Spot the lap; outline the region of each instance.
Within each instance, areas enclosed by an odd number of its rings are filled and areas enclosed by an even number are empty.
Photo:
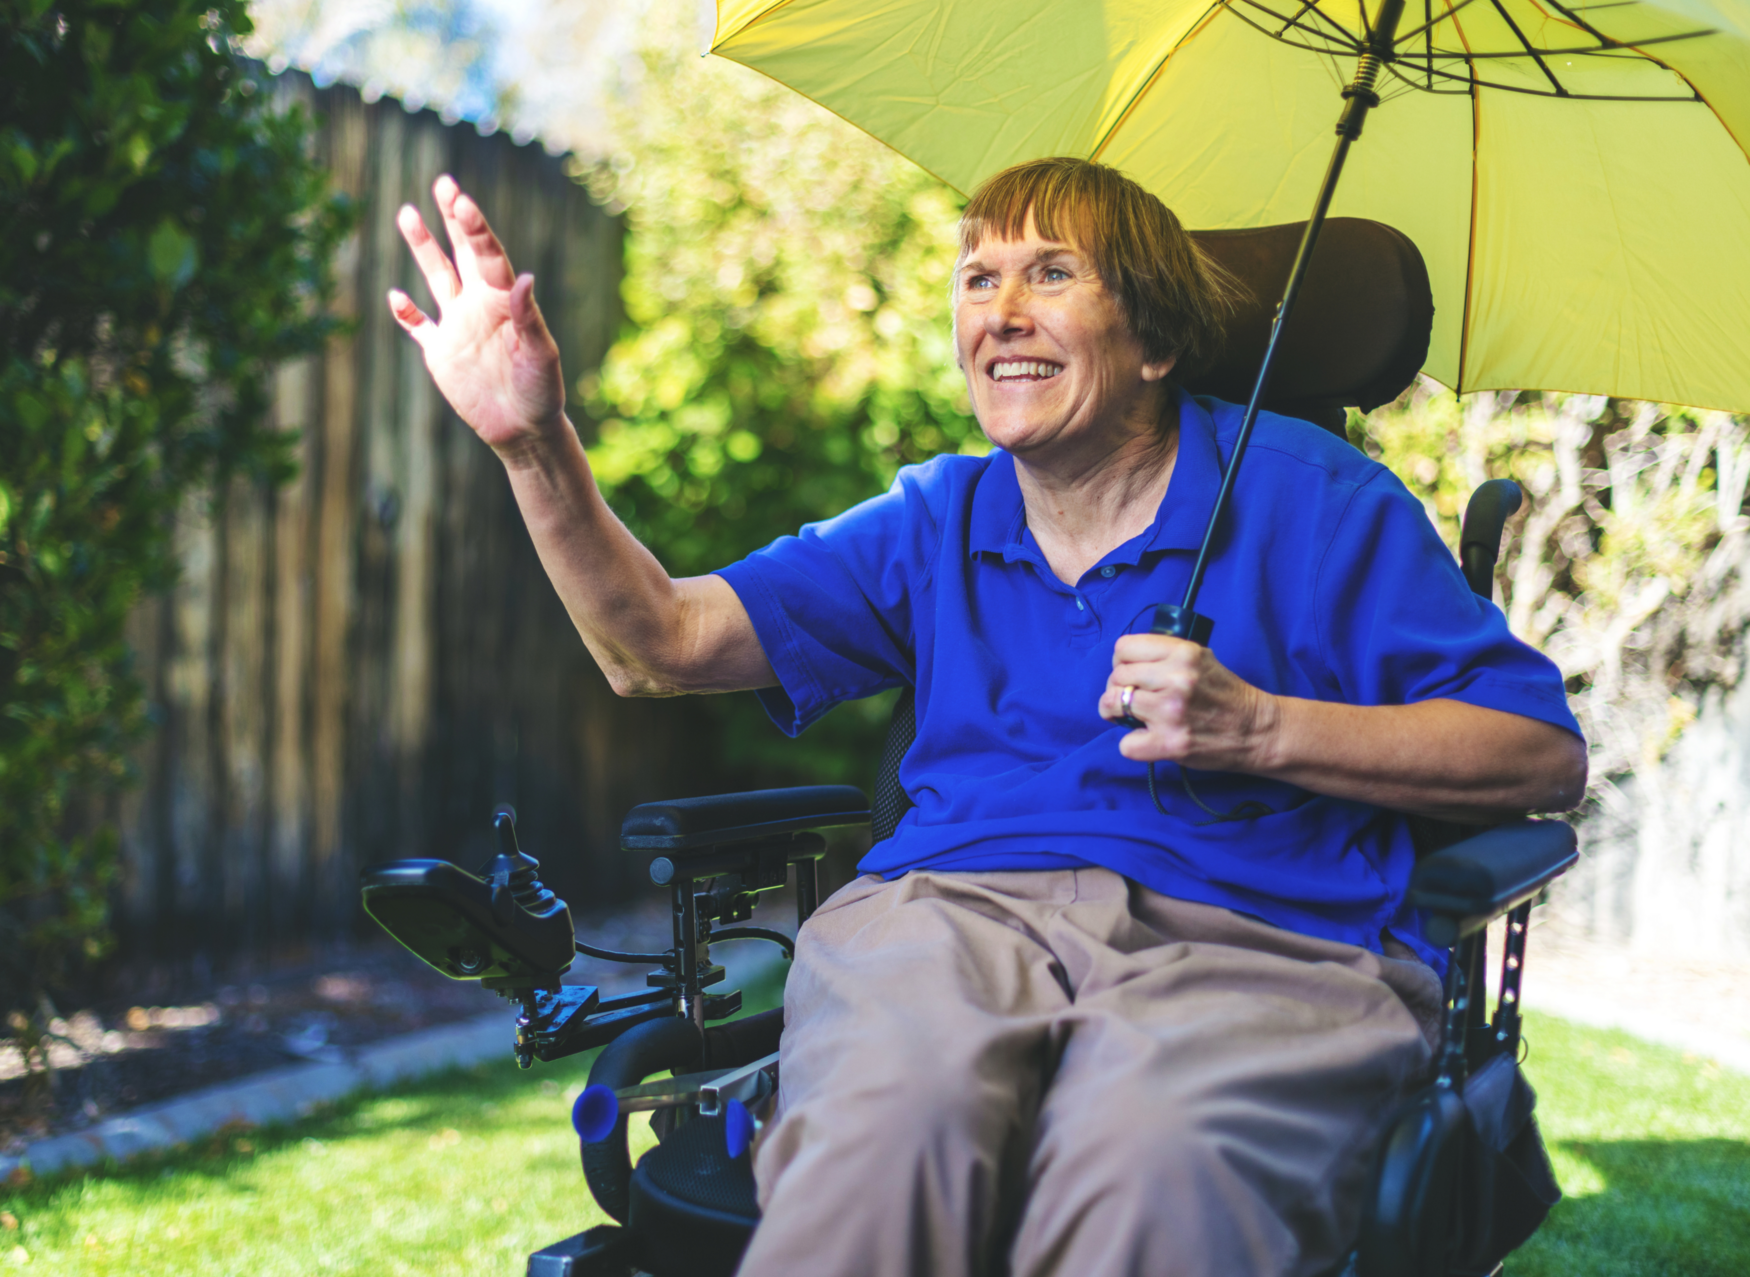
[[[1425,1070],[1432,1054],[1422,1021],[1438,1011],[1438,983],[1425,965],[1275,931],[1242,918],[1155,897],[1136,908],[1164,943],[1127,956],[1104,984],[1085,983],[1063,1021],[1067,1032],[1058,1067],[1036,1118],[1028,1180],[1028,1208],[1013,1250],[1015,1277],[1048,1272],[1316,1272],[1338,1259],[1353,1229],[1372,1142],[1385,1112]]]
[[[945,1214],[970,1211],[987,1247],[1014,1241],[1015,1273],[1073,1270],[1061,1249],[1114,1231],[1087,1225],[1107,1215],[1159,1250],[1161,1230],[1205,1229],[1211,1212],[1239,1221],[1220,1244],[1259,1257],[1348,1226],[1331,1204],[1380,1111],[1429,1058],[1417,1016],[1438,1008],[1438,987],[1426,967],[1280,931],[1215,908],[1165,900],[1101,870],[1040,874],[913,875],[889,884],[866,878],[832,899],[803,930],[786,998],[782,1110],[755,1163],[764,1202],[782,1216],[791,1203],[771,1200],[779,1180],[815,1214],[836,1175],[865,1184],[872,1175],[904,1183],[906,1162],[930,1163]],[[1080,1254],[1079,1271],[1168,1271],[1153,1260],[1107,1261]],[[1288,1271],[1280,1263],[1243,1261],[1247,1270]],[[1026,1200],[1019,1225],[1007,1214]]]

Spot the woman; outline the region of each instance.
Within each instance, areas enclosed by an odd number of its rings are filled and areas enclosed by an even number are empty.
[[[788,987],[780,1111],[755,1154],[764,1219],[744,1260],[744,1273],[1316,1273],[1339,1258],[1356,1226],[1356,1193],[1377,1121],[1429,1063],[1439,991],[1433,952],[1403,900],[1412,855],[1404,811],[1480,821],[1572,804],[1584,788],[1585,753],[1553,666],[1508,636],[1498,611],[1475,602],[1415,501],[1382,469],[1309,424],[1265,416],[1202,605],[1218,624],[1211,648],[1144,632],[1154,604],[1181,592],[1240,413],[1175,388],[1173,368],[1206,352],[1218,335],[1223,291],[1170,211],[1112,169],[1063,158],[1020,165],[984,185],[965,210],[954,286],[955,344],[990,457],[943,457],[903,472],[893,491],[707,577],[673,581],[606,508],[563,410],[562,377],[527,276],[515,277],[479,211],[446,177],[435,190],[456,254],[453,266],[410,208],[400,223],[443,312],[435,324],[397,292],[389,301],[455,408],[502,458],[538,549],[585,642],[621,695],[757,689],[780,726],[795,733],[836,703],[902,683],[916,688],[919,734],[900,771],[914,810],[802,931]],[[1144,763],[1166,763],[1166,807],[1157,811],[1142,774]]]

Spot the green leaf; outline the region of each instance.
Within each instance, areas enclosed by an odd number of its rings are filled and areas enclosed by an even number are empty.
[[[193,277],[198,264],[198,248],[194,239],[169,218],[164,218],[152,233],[147,246],[148,262],[153,278],[173,289],[181,288]]]
[[[125,159],[136,174],[143,173],[153,154],[153,146],[150,138],[143,133],[135,133],[127,140],[122,149]]]
[[[29,143],[21,140],[9,146],[9,155],[12,165],[20,176],[24,185],[30,185],[38,170],[39,161]]]

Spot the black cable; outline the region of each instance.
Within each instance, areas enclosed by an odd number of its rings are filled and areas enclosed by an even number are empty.
[[[711,942],[740,939],[760,939],[769,941],[780,946],[788,959],[794,959],[794,941],[784,933],[771,929],[754,926],[736,926],[713,931],[710,937]]]
[[[577,952],[589,957],[608,961],[628,963],[656,963],[667,965],[673,961],[673,951],[662,953],[631,953],[599,948],[576,941],[575,946]]]
[[[1180,772],[1181,785],[1188,798],[1213,819],[1197,823],[1201,826],[1216,823],[1243,821],[1279,813],[1266,804],[1255,800],[1243,801],[1230,811],[1222,812],[1211,807],[1200,798],[1192,788],[1187,770],[1181,765]],[[1147,775],[1150,797],[1159,812],[1166,816],[1172,816],[1159,799],[1154,762],[1149,762]]]

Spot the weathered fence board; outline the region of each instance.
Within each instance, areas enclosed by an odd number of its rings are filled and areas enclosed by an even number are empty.
[[[436,226],[428,188],[439,172],[453,172],[489,211],[518,268],[536,273],[539,297],[573,377],[596,364],[618,326],[620,230],[539,147],[524,147],[339,87],[319,90],[294,73],[279,88],[321,117],[316,147],[337,188],[359,202],[361,223],[339,255],[339,310],[354,323],[323,352],[279,369],[274,384],[273,424],[298,433],[299,476],[274,492],[240,481],[178,519],[182,577],[168,596],[143,603],[131,628],[159,728],[137,757],[144,783],[121,807],[125,872],[116,897],[125,956],[141,967],[257,958],[355,933],[358,869],[372,860],[430,854],[475,864],[489,853],[489,811],[502,800],[518,805],[525,844],[541,857],[552,885],[580,903],[625,898],[640,869],[616,854],[617,821],[628,804],[709,784],[709,728],[697,709],[680,702],[620,702],[606,689],[540,568],[497,461],[448,410],[381,299],[395,285],[434,309],[393,224],[398,205],[413,199]]]

